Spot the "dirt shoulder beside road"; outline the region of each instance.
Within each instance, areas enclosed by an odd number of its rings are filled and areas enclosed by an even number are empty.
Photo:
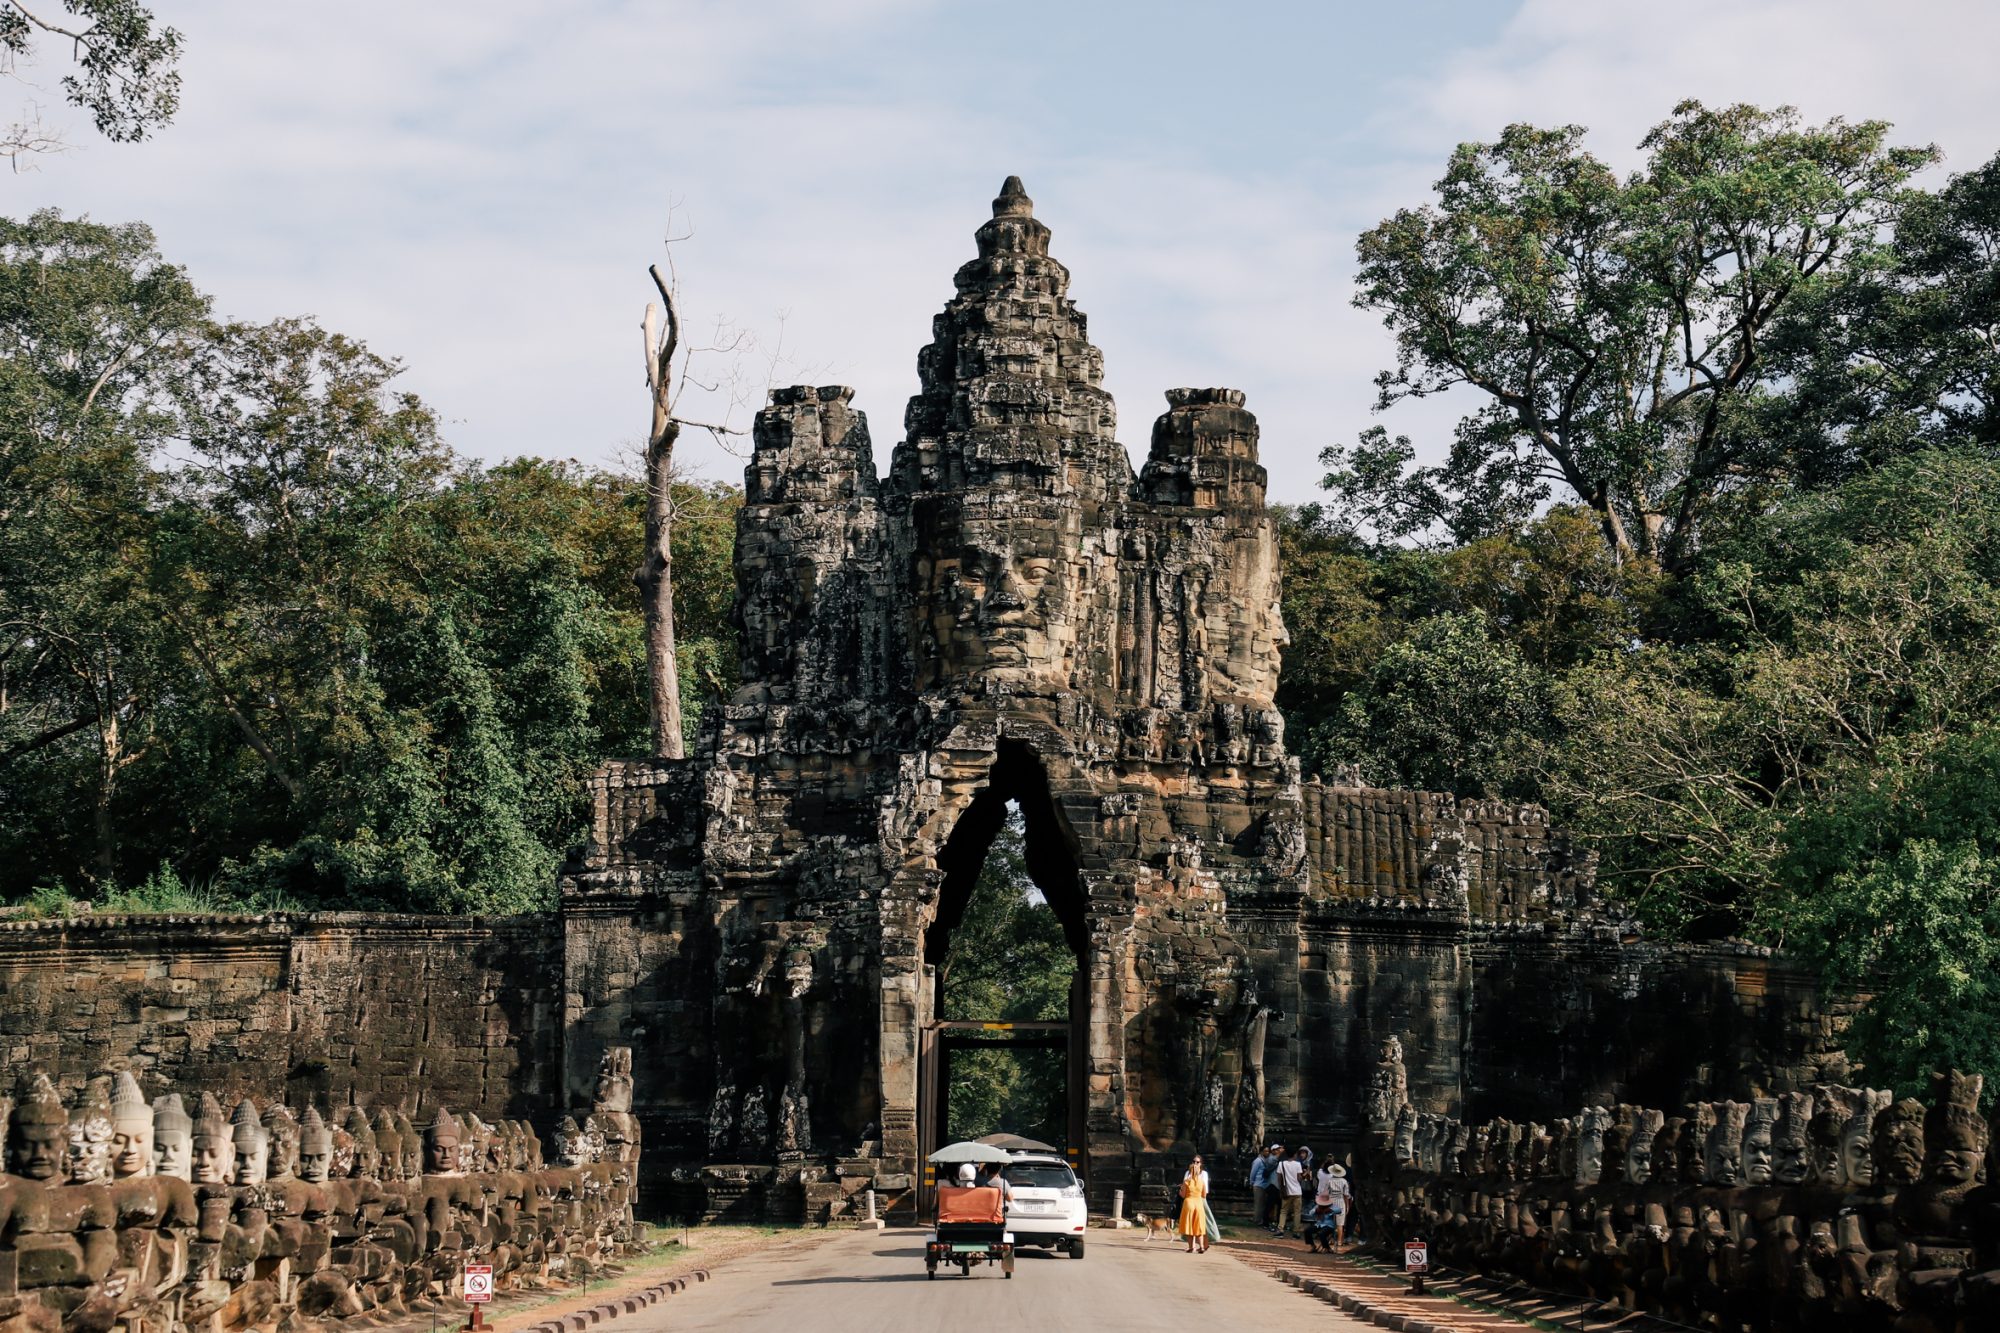
[[[486,1325],[497,1333],[509,1333],[602,1304],[690,1274],[699,1269],[711,1270],[761,1252],[790,1248],[803,1253],[842,1233],[829,1229],[737,1226],[715,1226],[688,1228],[655,1228],[650,1236],[660,1248],[656,1253],[625,1261],[623,1274],[583,1286],[554,1291],[502,1293],[488,1309]],[[440,1320],[440,1327],[453,1327],[457,1324]]]

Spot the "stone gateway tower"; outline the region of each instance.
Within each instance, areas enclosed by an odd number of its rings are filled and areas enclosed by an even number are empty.
[[[1409,1093],[1424,1109],[1465,1113],[1484,1096],[1562,1106],[1667,1080],[1678,1097],[1688,1068],[1769,1081],[1807,1059],[1801,1025],[1765,1024],[1743,1007],[1731,958],[1647,945],[1593,896],[1589,871],[1535,809],[1300,780],[1274,700],[1286,635],[1256,422],[1236,389],[1172,389],[1135,477],[1082,313],[1018,178],[1007,179],[918,361],[919,383],[886,479],[877,477],[867,423],[845,387],[778,389],[757,419],[735,552],[742,685],[707,708],[696,756],[683,762],[609,764],[596,780],[596,830],[563,882],[567,1077],[581,1089],[602,1048],[630,1044],[649,1160],[691,1168],[865,1160],[886,1188],[915,1171],[939,1129],[936,968],[1010,802],[1025,820],[1030,868],[1079,960],[1068,1028],[1071,1151],[1099,1200],[1188,1150],[1237,1151],[1275,1134],[1330,1145],[1354,1136],[1377,1051],[1393,1036],[1409,1045]],[[1686,1036],[1690,1004],[1712,1027]]]

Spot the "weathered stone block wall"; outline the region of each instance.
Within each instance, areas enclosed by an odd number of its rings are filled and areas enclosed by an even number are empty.
[[[562,1014],[560,920],[552,915],[489,921],[335,913],[254,917],[107,917],[0,925],[0,1066],[15,1072],[37,1066],[67,1089],[113,1067],[144,1074],[148,1090],[267,1095],[281,1087],[291,1101],[343,1102],[350,1091],[371,1104],[418,1086],[448,1104],[494,1119],[560,1113]]]
[[[1357,1075],[1392,1036],[1404,1044],[1410,1100],[1421,1111],[1472,1119],[1505,1112],[1553,1118],[1574,1105],[1627,1101],[1658,1105],[1694,1100],[1774,1095],[1848,1077],[1840,1036],[1852,1003],[1826,1003],[1809,968],[1761,949],[1733,943],[1670,947],[1611,934],[1456,922],[1393,909],[1360,917],[1336,905],[1320,904],[1303,924],[1297,1005],[1273,1023],[1266,1059],[1271,1067],[1271,1133],[1312,1142],[1354,1143],[1360,1136],[1365,1084]]]
[[[1597,906],[1592,891],[1596,858],[1551,829],[1547,812],[1538,806],[1462,799],[1445,794],[1368,787],[1347,779],[1323,784],[1316,779],[1305,784],[1304,805],[1308,854],[1318,895],[1371,904],[1461,910],[1488,922],[1570,919]]]

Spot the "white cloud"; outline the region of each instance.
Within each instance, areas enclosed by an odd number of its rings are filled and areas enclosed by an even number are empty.
[[[2000,18],[1982,6],[1919,6],[1890,20],[1864,4],[1689,3],[1673,12],[1600,0],[1530,0],[1490,42],[1460,46],[1431,68],[1394,71],[1395,45],[1330,56],[1325,87],[1293,92],[1306,108],[1259,119],[1242,142],[1197,147],[1144,129],[1166,103],[1268,104],[1253,51],[1211,68],[1101,59],[1102,77],[1050,87],[1026,76],[1047,53],[1047,25],[920,0],[761,0],[757,3],[409,5],[363,0],[336,6],[187,4],[170,16],[188,32],[185,109],[173,128],[134,149],[89,142],[12,185],[18,202],[154,222],[167,249],[238,318],[310,313],[410,362],[410,383],[446,415],[455,444],[488,458],[526,452],[608,461],[644,428],[637,322],[670,207],[696,230],[676,251],[691,325],[703,329],[722,313],[777,340],[815,382],[852,382],[884,453],[899,434],[917,351],[1003,175],[1023,174],[1103,348],[1127,443],[1141,452],[1163,388],[1186,383],[1242,387],[1262,420],[1275,497],[1310,498],[1318,448],[1370,424],[1371,377],[1391,356],[1376,320],[1348,306],[1353,236],[1396,206],[1422,199],[1451,145],[1518,119],[1588,123],[1599,151],[1628,165],[1640,134],[1682,96],[1798,103],[1808,115],[1885,116],[1969,166],[2000,144],[2000,106],[1984,90]],[[1399,408],[1387,423],[1441,445],[1448,405]],[[694,436],[685,449],[714,476],[733,478],[741,465]],[[688,415],[715,416],[723,405],[688,400]]]

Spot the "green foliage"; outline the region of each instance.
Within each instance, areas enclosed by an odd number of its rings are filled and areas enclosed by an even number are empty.
[[[1443,550],[1372,546],[1333,527],[1323,512],[1308,509],[1281,513],[1284,613],[1291,637],[1279,697],[1294,745],[1315,769],[1357,763],[1372,780],[1487,796],[1527,791],[1529,752],[1554,723],[1550,693],[1559,674],[1596,656],[1627,652],[1660,593],[1653,568],[1615,561],[1586,513],[1554,509],[1524,527]]]
[[[177,67],[182,38],[178,30],[157,24],[150,10],[132,0],[59,0],[71,20],[51,20],[13,0],[0,4],[0,52],[10,73],[15,60],[31,54],[38,37],[47,37],[70,54],[78,69],[61,80],[67,101],[91,114],[98,132],[113,142],[136,142],[170,121],[178,107],[180,78]]]
[[[1344,696],[1340,713],[1313,735],[1312,746],[1317,753],[1347,756],[1361,766],[1364,777],[1377,783],[1475,795],[1511,791],[1520,754],[1545,724],[1547,683],[1508,645],[1495,639],[1483,613],[1444,613],[1424,620],[1381,653],[1363,686]]]
[[[1455,153],[1430,205],[1400,212],[1361,238],[1359,305],[1379,312],[1398,341],[1398,365],[1378,378],[1381,405],[1464,387],[1482,396],[1441,462],[1421,467],[1413,444],[1378,427],[1325,455],[1329,504],[1285,516],[1286,617],[1294,633],[1280,702],[1309,764],[1360,761],[1371,777],[1475,793],[1536,795],[1601,853],[1601,880],[1666,936],[1747,935],[1814,958],[1831,986],[1872,995],[1851,1032],[1851,1053],[1907,1091],[1939,1061],[2000,1076],[1993,971],[2000,954],[1993,763],[2000,685],[2000,157],[1928,194],[1908,184],[1934,151],[1891,147],[1879,122],[1800,124],[1791,112],[1685,104],[1647,138],[1643,169],[1621,181],[1582,148],[1582,130],[1517,127]]]
[[[1076,960],[1053,910],[1042,900],[1027,873],[1023,824],[1015,812],[997,833],[961,921],[953,931],[939,978],[940,1018],[960,1020],[1067,1020]],[[1004,1130],[1060,1145],[1066,1134],[1066,1060],[1062,1051],[961,1051],[952,1057],[947,1098],[952,1138],[973,1138]]]
[[[1326,450],[1327,482],[1344,517],[1395,538],[1439,529],[1458,541],[1510,530],[1559,486],[1597,515],[1611,549],[1677,569],[1691,557],[1704,523],[1798,468],[1755,423],[1754,405],[1773,388],[1774,367],[1760,353],[1767,329],[1853,272],[1870,268],[1913,174],[1936,159],[1933,149],[1891,148],[1881,121],[1802,127],[1789,109],[1711,108],[1687,101],[1646,138],[1647,166],[1624,182],[1582,147],[1583,129],[1509,126],[1493,144],[1465,143],[1454,154],[1429,206],[1402,210],[1360,238],[1357,306],[1379,312],[1398,343],[1397,367],[1378,376],[1381,407],[1466,386],[1487,404],[1461,421],[1445,462],[1415,469],[1410,444],[1374,430],[1355,447]]]
[[[368,906],[451,912],[513,912],[548,903],[557,865],[580,829],[584,777],[607,755],[645,749],[641,621],[631,581],[641,542],[644,491],[633,479],[529,459],[481,469],[452,456],[428,407],[395,385],[401,367],[359,343],[300,320],[217,326],[181,271],[163,262],[144,228],[107,228],[44,214],[0,230],[0,406],[0,483],[0,790],[0,893],[17,898],[38,884],[73,885],[99,902],[172,900],[161,875],[186,877],[207,906]],[[674,542],[689,698],[697,704],[734,678],[728,561],[736,492],[684,485]]]
[[[1820,964],[1830,985],[1871,994],[1853,1027],[1849,1046],[1877,1079],[1913,1096],[1934,1068],[2000,1071],[2000,846],[2000,729],[1982,724],[1966,734],[1941,738],[1934,747],[1893,745],[1866,782],[1850,784],[1801,814],[1780,861],[1786,939]]]

